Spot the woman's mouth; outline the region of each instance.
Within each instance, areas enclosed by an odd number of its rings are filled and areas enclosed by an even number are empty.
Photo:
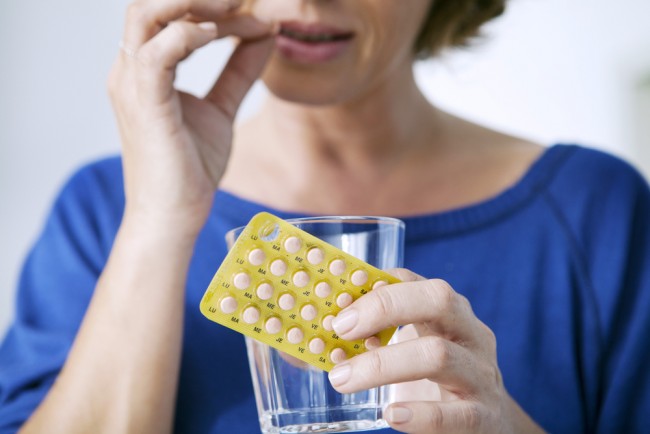
[[[342,30],[334,27],[321,24],[310,24],[295,22],[282,22],[279,33],[276,39],[276,45],[280,53],[287,59],[295,62],[312,64],[330,61],[340,56],[351,43],[354,36],[353,32]]]

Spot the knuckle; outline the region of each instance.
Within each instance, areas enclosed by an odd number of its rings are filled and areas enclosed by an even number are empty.
[[[429,279],[429,284],[436,296],[439,305],[441,309],[447,309],[451,307],[455,299],[457,294],[453,289],[446,281],[439,279]]]
[[[126,15],[127,21],[135,23],[141,23],[146,21],[146,10],[144,6],[141,1],[135,1],[131,3],[127,6]]]
[[[462,307],[464,309],[470,312],[472,311],[471,303],[470,302],[468,298],[461,294],[457,294],[457,299]]]
[[[168,27],[169,31],[174,33],[177,38],[183,40],[188,40],[190,37],[188,26],[187,26],[182,23],[178,21],[170,22],[167,27]]]
[[[481,326],[484,336],[483,340],[487,346],[488,350],[492,353],[496,354],[497,346],[497,339],[495,334],[493,330],[488,327],[488,326],[481,322]]]
[[[370,378],[383,378],[385,374],[385,363],[382,356],[380,351],[371,351],[367,353],[369,358],[368,363],[368,368],[366,372]]]
[[[461,414],[463,425],[473,431],[477,429],[482,425],[484,417],[484,412],[483,407],[475,403],[471,403],[464,407]]]
[[[136,64],[145,68],[156,65],[158,63],[156,60],[156,54],[155,50],[153,50],[151,46],[147,44],[141,47],[138,51],[136,60]]]
[[[419,345],[420,353],[420,357],[424,360],[422,360],[425,365],[429,365],[434,367],[434,369],[439,370],[449,365],[451,357],[450,349],[445,340],[437,336],[428,336],[420,338],[424,340],[423,345]]]
[[[432,428],[431,432],[437,432],[443,428],[445,424],[445,416],[442,410],[439,406],[432,406],[427,414],[428,424],[429,427]]]
[[[383,318],[390,318],[395,310],[395,301],[391,292],[385,288],[388,288],[384,286],[377,289],[372,292],[375,296],[376,314]]]

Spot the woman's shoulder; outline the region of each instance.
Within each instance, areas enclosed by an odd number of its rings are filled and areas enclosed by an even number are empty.
[[[79,164],[69,177],[65,185],[67,187],[75,187],[79,188],[88,187],[96,187],[95,182],[115,184],[122,184],[122,159],[120,155],[111,155],[104,157],[98,158]]]
[[[604,151],[579,145],[557,145],[547,152],[553,153],[556,169],[548,181],[547,190],[550,197],[563,205],[584,205],[589,207],[622,204],[629,203],[641,197],[650,195],[647,182],[639,170],[623,158]]]
[[[125,200],[122,172],[122,160],[120,156],[109,156],[80,164],[68,177],[61,187],[53,202],[49,220],[64,220],[98,228],[111,229],[118,224],[123,213]]]

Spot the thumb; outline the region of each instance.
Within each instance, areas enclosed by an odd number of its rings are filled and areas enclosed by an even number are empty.
[[[253,84],[260,76],[266,64],[274,46],[274,37],[269,37],[259,40],[241,42],[234,51],[222,73],[204,99],[214,105],[232,120],[233,120],[241,103]]]

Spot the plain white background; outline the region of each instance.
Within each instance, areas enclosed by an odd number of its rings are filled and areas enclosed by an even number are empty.
[[[470,51],[456,53],[417,66],[417,77],[426,94],[436,104],[477,121],[545,143],[575,142],[607,150],[624,157],[650,174],[650,25],[650,4],[649,0],[511,0],[507,14],[487,28],[488,38]],[[117,52],[127,0],[96,2],[61,0],[56,2],[7,0],[0,7],[0,199],[0,335],[10,321],[17,278],[22,261],[39,232],[57,190],[74,169],[95,158],[119,152],[119,140],[105,88],[106,75]],[[210,84],[230,51],[230,43],[215,43],[190,58],[179,70],[178,86],[201,94]],[[258,84],[248,98],[240,116],[245,117],[255,109],[266,92]]]

